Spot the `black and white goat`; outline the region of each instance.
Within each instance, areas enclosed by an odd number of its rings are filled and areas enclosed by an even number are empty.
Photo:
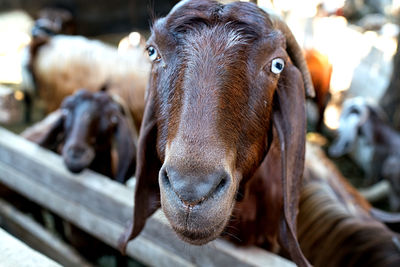
[[[400,162],[400,134],[391,127],[386,120],[386,116],[382,110],[376,105],[360,97],[345,100],[339,122],[338,135],[336,139],[329,149],[330,156],[335,157],[339,157],[347,153],[351,154],[353,159],[356,160],[366,173],[367,183],[373,183],[383,178],[387,179],[391,185],[391,191],[389,195],[392,210],[400,210],[400,187],[396,186],[400,180],[400,168],[396,167]]]

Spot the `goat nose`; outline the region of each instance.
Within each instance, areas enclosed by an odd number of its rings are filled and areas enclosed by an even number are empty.
[[[163,168],[160,173],[161,177],[161,182],[165,190],[172,190],[179,198],[183,202],[187,205],[194,205],[199,204],[203,201],[217,194],[225,191],[228,187],[229,181],[230,181],[229,176],[225,171],[217,171],[206,174],[183,174],[173,168]]]

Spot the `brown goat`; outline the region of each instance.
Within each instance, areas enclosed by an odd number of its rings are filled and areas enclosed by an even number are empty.
[[[322,129],[324,119],[324,115],[325,109],[331,96],[330,91],[330,85],[332,70],[332,65],[326,56],[322,54],[318,51],[314,49],[308,49],[304,51],[307,64],[312,80],[315,91],[315,96],[314,100],[317,106],[319,115],[316,125],[316,130],[320,132]]]
[[[85,168],[89,168],[104,175],[123,183],[132,176],[135,168],[136,156],[136,146],[137,132],[133,125],[128,111],[123,108],[107,92],[97,92],[95,93],[84,90],[79,90],[73,95],[66,98],[63,102],[59,112],[50,115],[50,122],[33,129],[27,130],[21,135],[28,139],[35,142],[44,147],[52,150],[56,152],[61,152],[64,162],[69,170],[76,173],[81,171]],[[112,159],[112,151],[114,139],[118,155],[116,173],[113,172]]]
[[[124,252],[127,242],[140,233],[148,217],[161,205],[172,227],[180,238],[192,244],[204,244],[218,237],[223,231],[230,233],[232,225],[240,230],[234,234],[244,244],[254,244],[274,248],[279,243],[299,266],[308,266],[296,240],[296,224],[299,190],[304,164],[305,129],[305,100],[304,85],[309,96],[314,94],[310,77],[301,50],[287,26],[281,20],[267,14],[252,3],[238,2],[224,5],[215,1],[198,0],[179,2],[165,18],[157,19],[152,28],[152,34],[148,41],[148,54],[153,62],[144,116],[139,137],[136,176],[137,180],[133,223],[120,240],[120,249]]]
[[[301,248],[307,258],[315,267],[358,266],[380,267],[387,266],[400,266],[400,236],[389,229],[372,215],[373,210],[369,204],[341,175],[332,163],[323,160],[325,156],[320,148],[307,145],[306,168],[301,192],[298,221],[298,237]],[[323,165],[325,168],[318,168],[317,165]],[[314,164],[317,160],[320,164]]]
[[[64,99],[60,109],[48,115],[45,119],[24,131],[21,135],[31,141],[61,154],[67,168],[74,173],[81,172],[84,168],[89,168],[121,183],[125,182],[133,175],[136,161],[136,149],[137,133],[128,109],[120,97],[109,95],[106,91],[90,92],[86,90],[80,90]],[[78,250],[91,260],[96,260],[101,253],[106,253],[107,249],[104,244],[73,225],[62,220],[59,216],[53,214],[55,226],[58,233]],[[117,158],[115,161],[114,146],[117,152]],[[32,211],[37,214],[40,208]],[[117,260],[124,260],[118,255]]]

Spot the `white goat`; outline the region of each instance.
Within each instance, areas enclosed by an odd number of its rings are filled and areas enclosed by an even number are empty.
[[[32,67],[31,69],[38,95],[45,103],[47,113],[56,110],[66,96],[70,95],[80,88],[85,88],[91,91],[98,91],[106,84],[110,92],[116,94],[128,104],[136,125],[139,129],[144,107],[144,97],[147,84],[150,67],[144,48],[141,44],[123,53],[119,53],[116,47],[113,47],[96,40],[91,40],[81,36],[57,35],[48,39],[48,41],[38,47],[36,54],[31,55]],[[29,88],[29,79],[26,87]]]

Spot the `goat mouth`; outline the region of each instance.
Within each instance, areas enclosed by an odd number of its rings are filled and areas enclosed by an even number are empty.
[[[85,169],[85,168],[89,167],[92,162],[94,158],[94,154],[95,153],[90,150],[84,154],[79,157],[72,157],[67,154],[69,153],[63,152],[63,154],[64,162],[66,166],[71,172],[75,173],[79,173]]]
[[[73,163],[69,162],[67,163],[66,161],[66,166],[68,169],[69,170],[73,173],[79,173],[84,169],[88,166],[86,165],[84,165],[80,163]]]
[[[79,173],[89,166],[91,162],[91,159],[87,159],[81,160],[83,159],[75,160],[77,159],[64,158],[64,162],[69,171],[73,172],[74,173]]]
[[[181,240],[193,245],[203,245],[219,237],[223,231],[231,215],[231,208],[227,205],[221,205],[227,207],[226,209],[210,208],[210,206],[215,206],[219,207],[217,201],[207,200],[199,205],[189,208],[178,200],[171,203],[169,200],[162,202],[162,207],[164,212],[174,231]],[[175,208],[171,208],[171,204],[175,206]],[[176,208],[177,205],[180,208]]]
[[[174,228],[173,229],[182,240],[193,245],[203,245],[219,237],[223,230],[225,226],[225,223],[221,223],[213,227],[207,228],[209,229],[194,230],[187,228],[182,228],[171,226]]]
[[[172,211],[163,207],[164,212],[174,231],[181,240],[193,245],[203,245],[219,237],[223,231],[231,215],[231,210],[229,206],[224,211],[211,209],[208,206],[219,206],[213,201],[208,200],[201,204],[190,208],[182,204],[180,209]]]

